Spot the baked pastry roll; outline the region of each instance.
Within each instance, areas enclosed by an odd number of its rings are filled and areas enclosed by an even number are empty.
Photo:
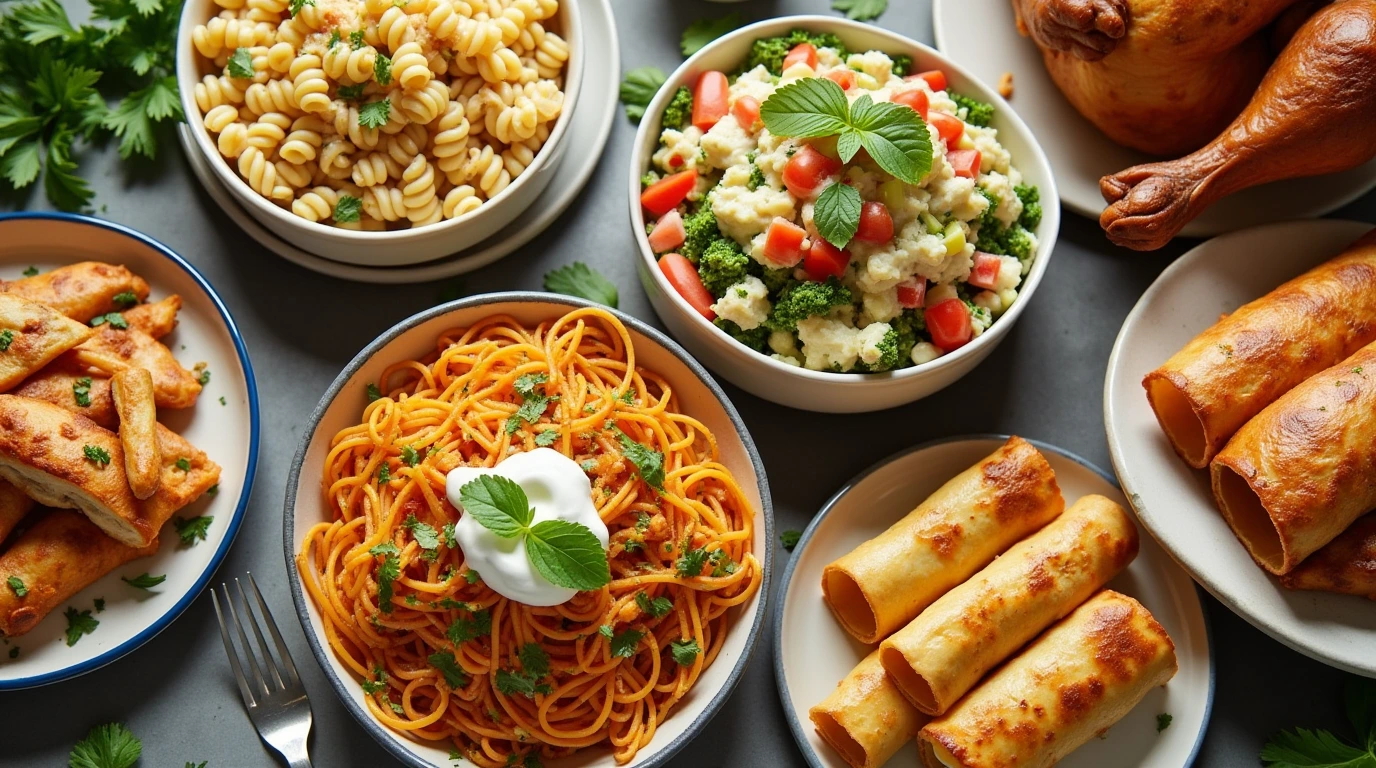
[[[1376,511],[1361,518],[1327,545],[1309,557],[1291,572],[1280,577],[1281,584],[1288,589],[1324,591],[1361,596],[1376,600]]]
[[[883,765],[903,746],[913,739],[929,718],[916,710],[904,697],[886,674],[875,651],[858,664],[827,698],[809,710],[809,715],[818,733],[853,768],[877,768]]]

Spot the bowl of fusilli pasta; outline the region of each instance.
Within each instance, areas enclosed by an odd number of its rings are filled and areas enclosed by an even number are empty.
[[[178,76],[181,99],[198,150],[206,155],[219,179],[254,218],[291,244],[328,259],[369,266],[397,266],[433,260],[461,251],[500,231],[533,203],[554,176],[581,81],[582,51],[577,0],[188,0],[179,26]]]

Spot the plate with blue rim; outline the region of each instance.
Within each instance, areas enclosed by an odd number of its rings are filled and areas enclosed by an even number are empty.
[[[823,567],[890,527],[951,478],[997,449],[1008,436],[977,435],[948,438],[918,445],[879,462],[846,484],[824,505],[802,535],[783,572],[775,609],[773,633],[775,674],[780,698],[792,733],[808,764],[814,768],[846,768],[845,760],[817,735],[807,714],[875,647],[858,642],[842,629],[822,600],[821,579]],[[1179,768],[1192,765],[1203,742],[1213,702],[1215,670],[1208,619],[1195,584],[1149,535],[1142,534],[1138,558],[1107,586],[1139,599],[1165,628],[1174,642],[1180,670],[1166,686],[1156,689],[1100,738],[1084,745],[1058,764],[1062,768]],[[1041,442],[1030,441],[1047,457],[1069,506],[1086,494],[1100,494],[1131,510],[1112,476],[1076,455]],[[915,743],[908,744],[888,761],[891,766],[921,765]],[[1160,714],[1171,714],[1170,726],[1158,731]]]
[[[227,307],[204,276],[184,258],[152,238],[121,225],[82,215],[47,213],[0,214],[0,280],[15,280],[34,270],[40,272],[83,261],[97,261],[124,266],[150,283],[150,301],[176,294],[183,300],[176,329],[162,340],[185,368],[201,367],[210,373],[195,407],[178,411],[160,410],[159,420],[203,451],[223,469],[218,487],[176,514],[177,518],[210,517],[205,539],[184,546],[170,521],[161,532],[159,551],[114,570],[63,603],[25,635],[0,640],[0,691],[51,684],[93,671],[134,651],[176,620],[202,591],[227,553],[242,523],[254,480],[260,434],[259,403],[253,372],[245,344]],[[68,608],[99,622],[94,629],[69,645],[66,638]],[[120,580],[146,573],[167,577],[149,590],[136,589]]]

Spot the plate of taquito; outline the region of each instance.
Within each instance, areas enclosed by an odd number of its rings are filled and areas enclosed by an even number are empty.
[[[195,599],[229,549],[242,520],[253,481],[259,431],[257,394],[246,350],[228,311],[205,279],[189,263],[163,245],[125,227],[85,216],[28,213],[0,216],[0,690],[34,687],[84,674],[132,652],[176,619]]]
[[[1191,250],[1164,271],[1129,313],[1110,357],[1105,386],[1105,422],[1114,467],[1142,524],[1193,577],[1229,608],[1280,642],[1323,662],[1361,675],[1376,676],[1376,497],[1376,236],[1370,223],[1318,220],[1269,225],[1216,238]]]
[[[1207,621],[1194,583],[1139,527],[1111,477],[1069,453],[1018,437],[970,436],[925,443],[881,462],[850,482],[823,507],[803,535],[786,566],[775,621],[775,671],[783,707],[798,745],[813,768],[879,768],[884,765],[941,768],[1189,766],[1202,741],[1213,700],[1213,665]]]

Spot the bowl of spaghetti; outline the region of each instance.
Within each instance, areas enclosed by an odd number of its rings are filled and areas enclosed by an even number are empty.
[[[401,322],[358,354],[323,396],[291,469],[285,505],[284,545],[295,606],[313,651],[342,702],[385,749],[408,766],[450,765],[451,754],[488,768],[512,765],[661,766],[700,731],[730,695],[760,635],[770,571],[773,512],[763,466],[742,419],[707,371],[667,337],[630,317],[580,300],[547,294],[505,293],[473,297],[434,308]],[[456,507],[454,475],[502,470],[504,461],[525,454],[514,466],[541,456],[573,466],[575,499],[601,520],[608,579],[597,589],[582,589],[558,604],[531,605],[508,597],[482,551],[465,552],[464,525],[483,518],[465,496]],[[537,521],[548,498],[535,491],[531,503]]]

